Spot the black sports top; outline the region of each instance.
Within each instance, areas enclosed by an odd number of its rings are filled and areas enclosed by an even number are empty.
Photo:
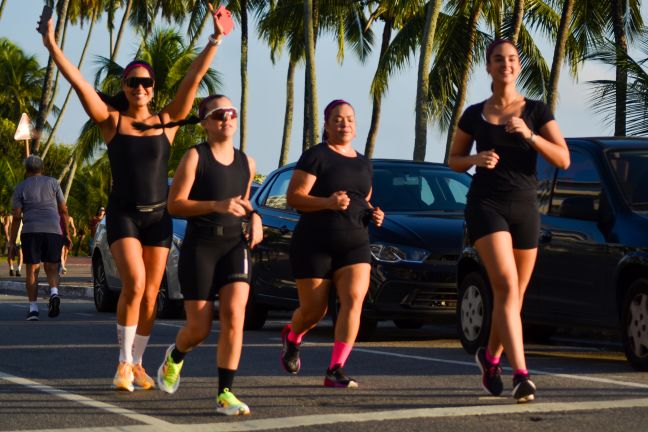
[[[504,125],[493,124],[486,121],[483,116],[484,102],[469,106],[462,115],[458,125],[461,130],[475,138],[477,152],[486,151],[493,149],[499,156],[499,160],[495,168],[491,169],[477,167],[470,189],[469,195],[482,197],[486,196],[529,197],[535,196],[537,187],[536,169],[537,151],[518,134],[507,133]],[[521,117],[535,134],[538,134],[541,127],[554,118],[546,104],[540,101],[526,99]]]
[[[164,130],[160,135],[145,136],[127,135],[120,132],[121,117],[120,113],[115,135],[107,146],[107,150],[112,174],[112,181],[111,198],[116,199],[123,205],[129,206],[155,204],[166,201],[168,193],[168,185],[167,181],[170,144]]]
[[[239,196],[245,197],[251,174],[247,157],[242,151],[234,149],[234,158],[232,164],[224,165],[216,160],[208,143],[204,142],[193,147],[198,153],[199,159],[194,182],[189,195],[189,199],[198,201],[223,200]],[[242,218],[233,215],[214,212],[206,215],[190,217],[189,221],[198,225],[221,225],[225,227],[240,225]]]
[[[305,151],[297,162],[296,169],[302,170],[317,177],[309,195],[320,197],[328,197],[336,191],[346,191],[350,201],[348,208],[343,211],[326,210],[307,212],[302,212],[299,223],[302,227],[306,226],[314,230],[345,230],[361,228],[366,228],[368,222],[367,217],[369,207],[366,198],[372,187],[372,166],[370,161],[358,152],[356,157],[346,157],[330,149],[326,143],[321,143]]]

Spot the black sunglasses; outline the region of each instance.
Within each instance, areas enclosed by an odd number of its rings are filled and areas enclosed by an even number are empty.
[[[133,88],[138,88],[141,84],[144,88],[148,88],[153,87],[154,82],[153,78],[147,77],[129,77],[124,80],[125,83],[128,87]]]

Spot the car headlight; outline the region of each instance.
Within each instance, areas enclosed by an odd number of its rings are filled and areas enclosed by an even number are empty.
[[[400,245],[374,243],[370,245],[371,254],[376,260],[384,262],[397,262],[401,261],[416,262],[424,262],[429,253],[427,250],[418,248]]]

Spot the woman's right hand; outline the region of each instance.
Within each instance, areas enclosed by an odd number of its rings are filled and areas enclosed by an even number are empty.
[[[499,155],[493,150],[484,151],[480,152],[475,155],[476,160],[475,161],[475,166],[488,169],[493,169],[497,164],[499,160]]]
[[[215,211],[219,213],[230,214],[239,217],[247,216],[246,215],[254,209],[249,201],[249,200],[244,199],[240,196],[231,198],[221,201],[215,201]]]
[[[337,211],[343,211],[347,209],[350,203],[350,199],[345,191],[338,191],[330,195],[328,199],[330,204],[329,209]]]
[[[220,23],[218,18],[215,13],[214,6],[210,3],[207,5],[209,6],[210,12],[213,18],[214,26],[214,30],[213,37],[218,40],[224,36],[223,31],[223,29]]]

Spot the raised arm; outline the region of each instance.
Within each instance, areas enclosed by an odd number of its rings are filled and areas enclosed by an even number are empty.
[[[109,109],[106,103],[102,101],[92,85],[85,79],[78,68],[67,59],[63,52],[57,44],[54,35],[53,22],[51,18],[47,25],[47,33],[42,37],[44,45],[48,50],[51,57],[64,77],[69,81],[77,94],[86,112],[94,122],[100,125],[110,118]]]
[[[223,36],[223,32],[217,18],[214,14],[213,7],[210,2],[209,7],[213,18],[214,26],[214,34],[210,37],[218,43],[216,44],[210,41],[200,54],[194,59],[180,85],[174,98],[161,112],[164,122],[177,121],[185,118],[192,109],[194,100],[201,81],[208,69],[216,53],[221,40]]]

